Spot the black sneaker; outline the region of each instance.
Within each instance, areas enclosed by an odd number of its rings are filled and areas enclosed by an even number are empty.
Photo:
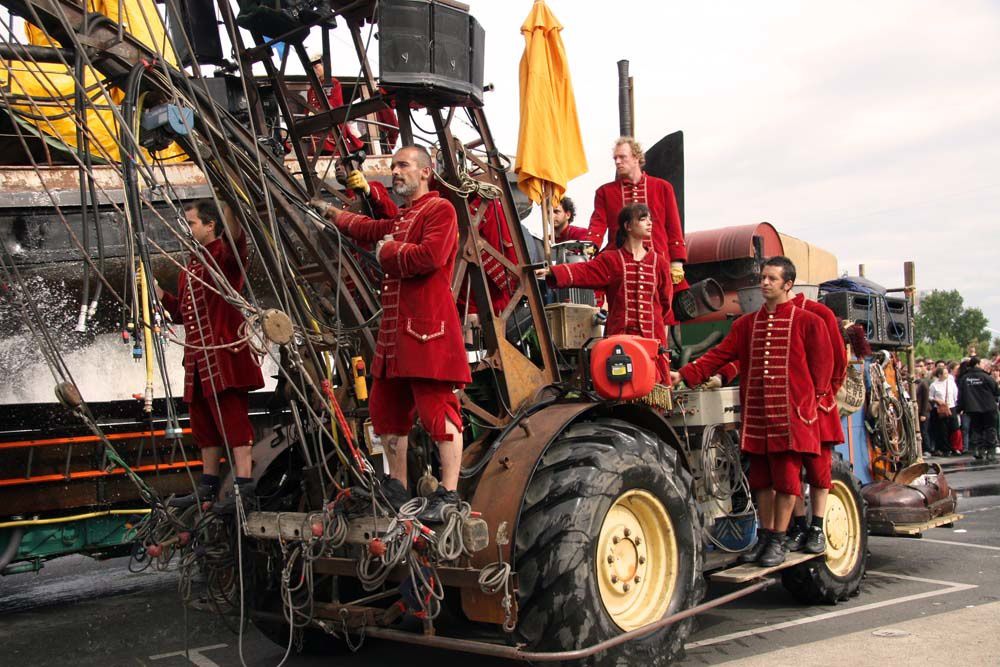
[[[826,552],[826,543],[824,530],[817,526],[811,526],[807,532],[807,536],[805,540],[804,551],[810,554],[821,554]]]
[[[806,543],[806,539],[807,535],[806,531],[799,530],[795,530],[788,533],[785,541],[786,547],[789,552],[797,552],[802,550]]]
[[[787,550],[785,543],[784,536],[776,536],[772,535],[765,547],[763,553],[758,561],[758,565],[762,567],[773,567],[781,564],[786,560]]]
[[[411,499],[411,493],[403,486],[401,482],[394,478],[390,478],[381,483],[381,492],[385,499],[396,512]]]
[[[199,504],[204,501],[214,501],[217,494],[217,489],[209,485],[203,484],[198,484],[194,492],[186,495],[172,497],[166,502],[167,507],[177,509],[186,509],[196,504]]]
[[[443,487],[439,487],[427,500],[426,507],[416,516],[420,521],[426,523],[442,523],[444,520],[444,513],[445,509],[452,506],[457,508],[461,501],[459,495],[454,491],[447,491]]]
[[[213,512],[221,516],[227,516],[234,515],[236,511],[236,501],[235,490],[226,493],[222,500],[215,503],[212,508]],[[252,507],[256,504],[255,482],[240,484],[240,500],[245,511],[250,511]]]
[[[761,556],[768,541],[769,533],[762,531],[758,532],[757,541],[753,547],[739,555],[739,561],[746,564],[757,562]]]

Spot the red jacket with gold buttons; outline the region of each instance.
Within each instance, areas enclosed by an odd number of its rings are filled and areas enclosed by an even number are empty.
[[[644,203],[650,210],[653,223],[652,238],[653,248],[671,261],[686,262],[687,251],[674,191],[670,183],[665,180],[643,173],[639,181],[634,183],[619,179],[601,186],[595,193],[594,210],[591,217],[589,229],[590,239],[600,248],[612,243],[617,230],[618,214],[627,203]],[[686,282],[675,287],[679,290],[687,289]]]
[[[740,389],[742,424],[741,448],[751,454],[787,451],[815,454],[820,452],[819,399],[829,393],[833,367],[833,355],[826,326],[821,318],[789,301],[776,307],[773,313],[768,312],[765,306],[755,313],[744,315],[735,321],[730,332],[722,342],[697,360],[681,368],[680,374],[689,387],[700,384],[731,362],[737,362],[741,370]]]
[[[164,292],[161,302],[174,321],[184,323],[186,345],[184,355],[185,379],[184,399],[188,404],[193,400],[194,380],[197,375],[203,393],[207,397],[228,389],[249,391],[262,388],[264,384],[259,361],[245,343],[224,347],[242,338],[241,326],[245,321],[243,314],[210,286],[214,286],[216,280],[198,257],[192,257],[179,277],[177,295]],[[243,267],[246,262],[248,253],[246,236],[242,229],[235,241],[236,253],[227,238],[218,238],[203,247],[210,264],[220,272],[236,292],[242,291],[244,281]]]
[[[450,283],[456,258],[458,239],[457,215],[453,206],[436,192],[431,192],[419,198],[393,218],[376,220],[357,214],[342,212],[337,216],[336,225],[344,233],[360,241],[376,242],[391,234],[394,239],[381,246],[380,261],[383,271],[381,301],[383,310],[372,371],[375,378],[407,377],[438,380],[463,385],[471,381],[460,325]]]
[[[600,252],[592,261],[557,265],[552,267],[548,282],[557,287],[579,287],[605,290],[608,302],[608,315],[605,327],[605,335],[630,334],[658,340],[662,348],[667,349],[665,322],[670,315],[672,284],[669,272],[669,262],[655,251],[647,252],[641,261],[636,261],[631,252],[621,248]],[[658,382],[669,383],[669,362],[662,354],[657,358]]]

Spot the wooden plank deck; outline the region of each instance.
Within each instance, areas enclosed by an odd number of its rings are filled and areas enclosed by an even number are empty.
[[[769,574],[792,567],[804,562],[823,556],[823,554],[810,554],[802,552],[789,553],[784,563],[773,567],[762,567],[756,564],[744,564],[710,574],[711,581],[730,583],[743,583],[764,577]]]
[[[917,536],[930,529],[955,523],[965,516],[956,512],[950,514],[941,516],[925,522],[915,523],[869,523],[869,533],[872,535],[887,536]]]

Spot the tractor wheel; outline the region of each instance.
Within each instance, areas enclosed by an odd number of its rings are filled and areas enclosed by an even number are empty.
[[[514,637],[534,651],[562,651],[588,647],[697,604],[704,594],[701,517],[694,496],[692,475],[681,467],[676,451],[647,431],[625,421],[606,419],[573,425],[545,452],[526,492],[516,538],[515,564],[519,585],[519,621]],[[588,665],[666,665],[679,657],[693,624],[690,618],[582,661]]]
[[[807,604],[835,604],[858,594],[866,569],[868,536],[865,504],[862,498],[860,484],[848,464],[842,460],[834,460],[832,470],[832,486],[828,498],[824,521],[827,545],[825,557],[811,560],[782,572],[782,584],[800,601]]]

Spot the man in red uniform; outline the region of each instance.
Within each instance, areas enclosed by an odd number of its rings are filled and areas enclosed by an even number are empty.
[[[572,225],[576,212],[575,204],[571,198],[563,197],[558,204],[553,206],[552,219],[555,243],[570,241],[582,241],[590,239],[588,229]]]
[[[831,353],[833,361],[829,392],[818,399],[818,422],[821,446],[820,455],[816,457],[806,456],[803,460],[812,503],[812,523],[806,523],[805,506],[801,497],[796,501],[793,523],[789,529],[787,544],[789,551],[799,551],[804,549],[807,553],[823,553],[826,547],[823,527],[827,497],[832,483],[831,477],[833,449],[845,440],[836,398],[836,394],[844,380],[848,361],[846,347],[836,315],[826,306],[799,293],[792,298],[793,304],[819,316],[823,320],[831,345]],[[720,380],[719,385],[731,382],[739,373],[739,362],[732,362],[719,369]]]
[[[236,485],[244,502],[253,497],[252,460],[253,431],[248,414],[248,392],[264,386],[259,362],[245,342],[240,342],[240,328],[245,319],[238,309],[222,297],[230,290],[240,292],[243,288],[248,249],[246,236],[236,216],[227,208],[224,223],[213,200],[200,200],[184,207],[193,240],[202,246],[203,252],[192,256],[179,278],[177,296],[156,287],[157,297],[175,322],[183,322],[185,333],[185,378],[184,401],[189,405],[192,434],[203,460],[203,474],[193,494],[173,499],[171,506],[187,507],[218,494],[220,461],[225,449],[233,465]],[[229,494],[215,506],[217,512],[226,513],[235,509],[235,494]],[[218,281],[205,265],[205,261],[228,282],[228,286],[213,287]]]
[[[426,521],[440,521],[445,508],[458,503],[457,487],[462,453],[462,419],[455,390],[471,381],[458,316],[450,287],[457,251],[458,237],[457,214],[452,204],[427,187],[432,174],[430,155],[420,146],[405,146],[395,153],[392,164],[393,190],[407,202],[396,218],[377,220],[345,211],[324,202],[315,203],[341,232],[360,241],[377,242],[376,255],[384,272],[380,297],[383,311],[372,368],[373,384],[368,408],[375,432],[385,440],[390,479],[381,489],[389,502],[398,508],[409,498],[406,461],[407,437],[417,415],[437,445],[441,462],[441,486],[430,499],[420,518]]]
[[[313,53],[309,56],[314,71],[321,83],[330,108],[335,108],[345,105],[342,88],[338,78],[331,76],[327,80],[322,60],[322,54]],[[348,152],[353,152],[362,148],[364,145],[345,122],[339,128]],[[334,155],[341,154],[341,148],[337,146],[334,134],[330,132],[323,140],[319,153],[325,155]],[[326,110],[319,100],[314,90],[310,88],[307,95],[307,101],[310,108],[315,112]]]
[[[670,260],[670,271],[676,292],[689,289],[684,277],[683,266],[687,259],[686,246],[673,187],[667,181],[647,174],[641,171],[646,159],[638,142],[632,137],[620,137],[615,143],[613,155],[616,171],[616,180],[601,186],[595,193],[594,209],[590,222],[589,231],[590,239],[601,249],[611,242],[606,236],[609,225],[613,226],[619,211],[628,203],[642,203],[649,207],[653,221],[652,245],[655,250]],[[668,324],[676,323],[671,314]]]
[[[830,342],[824,321],[815,314],[794,306],[789,295],[795,281],[795,266],[786,257],[774,257],[767,261],[762,269],[761,288],[765,303],[758,312],[740,317],[722,342],[696,361],[683,367],[673,378],[693,387],[702,383],[730,362],[737,361],[743,371],[740,386],[742,417],[741,449],[750,459],[749,483],[758,500],[760,524],[759,543],[747,556],[758,556],[761,566],[770,567],[784,562],[787,553],[786,531],[797,497],[801,495],[800,472],[804,457],[820,455],[820,437],[818,421],[820,399],[829,393],[833,362]]]

